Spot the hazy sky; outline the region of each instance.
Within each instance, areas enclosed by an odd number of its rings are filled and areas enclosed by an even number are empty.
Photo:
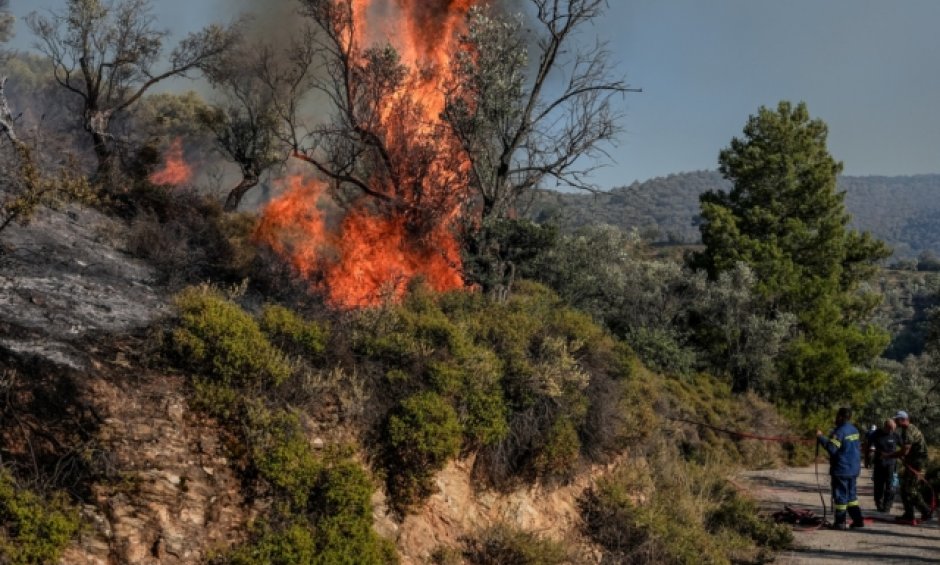
[[[940,173],[940,0],[610,0],[610,10],[596,26],[596,34],[608,43],[629,83],[644,90],[625,99],[625,136],[612,154],[616,163],[596,176],[602,186],[615,186],[675,172],[715,168],[717,155],[761,104],[773,106],[779,99],[806,100],[812,115],[823,119],[830,125],[830,148],[834,155],[845,162],[847,175]],[[267,2],[256,0],[154,0],[160,25],[183,33],[249,4],[263,9]],[[33,10],[63,5],[63,0],[11,0],[12,10],[19,18]],[[19,24],[15,45],[24,49],[33,42],[28,31]]]

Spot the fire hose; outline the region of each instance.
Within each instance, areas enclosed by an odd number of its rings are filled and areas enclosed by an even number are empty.
[[[821,520],[810,513],[800,513],[787,506],[782,514],[793,516],[799,521],[812,521],[812,525],[804,529],[817,529],[827,525],[827,507],[819,477],[818,459],[819,453],[819,443],[814,439],[803,438],[788,436],[769,436],[727,429],[702,422],[682,418],[666,416],[667,420],[684,423],[708,429],[740,439],[749,439],[779,443],[802,444],[816,443],[816,454],[814,461],[816,484],[823,510],[823,515]]]
[[[817,488],[823,510],[823,515],[820,527],[826,524],[828,510],[819,476],[819,444],[816,439],[812,439],[787,436],[769,436],[727,429],[701,422],[683,418],[666,416],[667,420],[688,424],[708,429],[740,439],[750,439],[782,443],[816,443],[816,449],[814,465]],[[931,512],[935,512],[938,506],[938,500],[934,489],[923,472],[916,470],[906,463],[902,461],[908,472],[912,473],[917,477],[919,482],[923,482],[931,492]]]

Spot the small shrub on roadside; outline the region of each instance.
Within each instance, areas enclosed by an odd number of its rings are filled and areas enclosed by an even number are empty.
[[[787,549],[793,543],[793,535],[789,526],[775,523],[770,519],[760,517],[758,507],[752,500],[745,498],[729,487],[727,498],[716,508],[709,513],[706,518],[706,527],[712,534],[721,535],[727,532],[733,532],[752,540],[759,546],[775,550]]]
[[[315,563],[325,565],[344,563],[370,565],[383,565],[397,563],[398,559],[394,545],[389,541],[377,535],[373,529],[372,494],[375,488],[371,480],[359,464],[349,460],[341,460],[327,464],[321,473],[311,506],[314,510],[318,554]]]

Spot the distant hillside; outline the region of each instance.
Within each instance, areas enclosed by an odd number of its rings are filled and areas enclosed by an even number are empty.
[[[566,193],[543,191],[538,194],[530,210],[530,216],[540,222],[554,217],[564,228],[573,228],[593,223],[606,223],[626,229],[636,229],[651,241],[693,243],[699,241],[699,231],[695,224],[699,211],[698,197],[703,192],[713,189],[728,189],[730,185],[716,171],[698,171],[671,175],[614,189],[604,194]],[[940,175],[890,177],[840,177],[840,187],[847,192],[846,202],[855,227],[872,233],[892,246],[896,257],[914,257],[927,250],[940,254]]]

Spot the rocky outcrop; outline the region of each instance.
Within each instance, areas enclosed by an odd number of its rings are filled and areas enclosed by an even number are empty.
[[[92,526],[66,554],[62,563],[98,565],[121,563],[170,565],[197,563],[211,551],[224,549],[243,539],[251,512],[246,507],[239,478],[231,467],[219,440],[220,434],[213,424],[198,418],[187,409],[181,378],[150,374],[119,383],[97,378],[90,388],[104,417],[98,436],[101,448],[109,453],[113,479],[92,486],[92,501],[83,508],[85,524]]]
[[[437,474],[434,481],[437,491],[414,513],[399,522],[385,510],[385,501],[380,493],[376,495],[376,528],[379,533],[396,541],[404,565],[427,564],[436,549],[461,547],[463,538],[474,536],[495,525],[506,525],[565,543],[570,549],[573,562],[587,564],[600,562],[601,554],[582,533],[582,524],[578,502],[585,490],[599,477],[613,469],[616,463],[586,469],[568,484],[559,486],[527,485],[509,492],[499,492],[488,489],[473,479],[473,462],[473,457],[449,463],[446,468]]]
[[[213,550],[224,549],[243,539],[251,512],[246,506],[239,477],[227,460],[219,429],[188,410],[183,378],[141,368],[140,351],[147,344],[132,334],[151,325],[168,311],[168,291],[156,284],[155,269],[120,250],[127,231],[126,225],[93,210],[76,206],[60,211],[42,210],[29,226],[10,226],[0,237],[0,361],[16,368],[25,385],[23,399],[59,394],[56,387],[69,389],[69,406],[93,416],[92,436],[84,446],[96,461],[82,510],[84,528],[79,539],[66,551],[62,564],[195,564]],[[48,425],[55,415],[28,413],[33,404],[25,403],[19,418]]]

